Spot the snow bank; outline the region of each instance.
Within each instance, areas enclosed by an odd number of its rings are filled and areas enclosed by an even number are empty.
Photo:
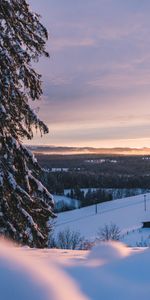
[[[149,299],[150,291],[149,279],[150,279],[150,249],[140,251],[128,248],[122,244],[113,242],[100,244],[95,247],[90,253],[86,252],[87,255],[83,254],[84,259],[76,259],[77,251],[71,251],[60,250],[60,259],[57,260],[59,254],[59,250],[50,250],[46,249],[40,250],[26,248],[22,249],[9,243],[1,240],[0,243],[0,299],[5,300],[94,300],[102,299],[109,300],[134,300]],[[63,264],[59,261],[64,259],[63,254],[65,254],[65,260]],[[69,265],[66,261],[68,255]],[[82,256],[81,250],[79,255]],[[71,256],[72,265],[70,259],[70,254]]]
[[[150,250],[144,250],[143,252],[136,250],[137,251],[130,250],[125,246],[119,243],[118,244],[109,242],[110,243],[97,246],[88,257],[89,260],[86,266],[79,266],[75,268],[69,268],[68,271],[80,284],[82,290],[89,299],[96,300],[102,299],[109,300],[134,300],[149,299],[150,291],[150,287],[149,283],[150,277]],[[90,264],[90,260],[91,261],[96,258],[98,260],[97,264]],[[100,260],[101,264],[99,264]]]
[[[97,263],[104,264],[112,262],[120,259],[125,257],[129,255],[131,251],[129,248],[122,244],[118,242],[118,243],[112,241],[111,243],[105,242],[98,244],[93,248],[88,257],[89,260],[92,261],[97,261]]]
[[[27,250],[18,248],[7,242],[0,239],[0,299],[5,300],[59,300],[64,300],[68,299],[75,300],[87,300],[87,298],[81,294],[73,280],[62,271],[55,266],[51,260],[47,264],[39,258],[38,259],[33,256],[29,256]]]

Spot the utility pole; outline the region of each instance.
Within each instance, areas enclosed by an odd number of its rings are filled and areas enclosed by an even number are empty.
[[[95,205],[95,214],[97,214],[97,202]]]
[[[144,210],[145,212],[147,208],[146,205],[146,195],[144,195]]]

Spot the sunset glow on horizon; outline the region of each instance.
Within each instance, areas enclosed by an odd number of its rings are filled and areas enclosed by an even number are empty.
[[[51,57],[49,60],[43,58],[37,65],[38,70],[42,74],[43,88],[43,94],[42,101],[34,103],[34,108],[40,107],[39,115],[42,119],[48,125],[50,133],[42,138],[35,134],[34,139],[29,144],[40,145],[72,146],[85,147],[128,147],[137,148],[150,147],[150,33],[150,23],[149,14],[150,4],[148,1],[100,0],[87,1],[53,0],[36,1],[30,0],[31,8],[42,16],[42,20],[49,32],[49,39],[47,47]]]

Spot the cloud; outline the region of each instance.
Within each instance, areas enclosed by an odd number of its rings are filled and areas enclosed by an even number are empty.
[[[52,50],[55,51],[61,51],[65,48],[80,47],[90,47],[95,45],[95,40],[91,38],[85,38],[73,39],[72,37],[72,39],[68,37],[69,38],[56,38],[56,39],[54,38],[52,42]]]
[[[56,141],[58,136],[61,141],[61,133],[63,142],[72,143],[71,138],[76,142],[78,138],[81,144],[84,139],[84,134],[89,143],[95,139],[99,139],[99,129],[109,126],[110,134],[104,129],[102,139],[121,140],[121,136],[127,140],[136,137],[140,139],[148,135],[149,119],[148,111],[150,110],[150,20],[149,16],[150,2],[146,0],[92,0],[79,0],[75,1],[71,0],[43,0],[43,2],[30,0],[35,11],[37,9],[42,15],[45,23],[50,33],[50,38],[48,44],[48,48],[52,58],[48,61],[42,60],[39,68],[43,76],[44,86],[44,101],[40,103],[40,114],[42,119],[46,121],[56,134]],[[74,135],[70,134],[70,129],[74,130]],[[121,131],[120,126],[123,126]]]
[[[121,73],[117,72],[116,72],[109,74],[104,75],[99,78],[97,78],[87,84],[96,87],[111,89],[130,89],[131,87],[135,89],[138,87],[139,88],[147,86],[150,87],[150,69],[148,72],[144,71],[145,72],[138,70],[138,72],[132,71],[134,72],[127,72],[130,70],[126,69],[126,73],[125,71]]]

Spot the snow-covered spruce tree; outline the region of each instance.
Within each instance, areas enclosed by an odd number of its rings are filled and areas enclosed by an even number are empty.
[[[38,61],[41,55],[49,56],[45,49],[45,45],[47,38],[47,32],[44,26],[40,23],[40,19],[38,15],[31,12],[29,6],[25,0],[0,0],[0,234],[4,235],[22,244],[26,244],[32,247],[46,247],[48,238],[48,231],[47,222],[50,216],[54,217],[53,208],[53,201],[52,197],[43,185],[37,179],[41,170],[36,160],[32,154],[22,143],[23,138],[33,139],[33,128],[39,129],[42,134],[48,132],[48,128],[36,115],[29,105],[29,101],[39,99],[42,92],[41,85],[40,76],[32,67],[32,62]]]

